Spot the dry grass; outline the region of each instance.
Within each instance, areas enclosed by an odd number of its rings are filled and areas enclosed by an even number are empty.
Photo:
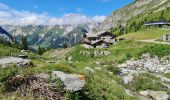
[[[51,50],[43,54],[43,56],[50,57],[58,59],[64,59],[69,51],[70,51],[74,48],[68,48],[66,49],[59,49]]]
[[[124,38],[128,40],[134,40],[132,39],[136,40],[140,40],[153,39],[160,39],[164,33],[165,34],[170,33],[170,30],[155,29],[151,29],[153,30],[150,30],[146,31],[148,30],[142,31],[134,32],[123,35],[117,38]]]

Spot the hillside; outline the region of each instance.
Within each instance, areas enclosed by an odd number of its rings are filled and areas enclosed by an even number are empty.
[[[170,33],[170,30],[165,30],[158,28],[154,28],[150,30],[147,30],[147,29],[136,31],[138,32],[131,32],[127,34],[121,35],[117,38],[119,39],[120,38],[125,38],[127,40],[140,40],[155,39],[162,39],[163,34],[167,34]]]
[[[108,18],[107,16],[106,20],[96,29],[101,30],[107,30],[112,28],[114,29],[119,27],[120,25],[126,27],[127,25],[128,24],[133,22],[132,20],[136,17],[141,20],[142,19],[144,21],[148,21],[146,20],[145,20],[144,16],[151,16],[146,18],[150,18],[148,20],[153,18],[154,19],[155,17],[159,17],[161,15],[157,16],[154,16],[155,13],[160,12],[163,10],[166,10],[169,6],[170,8],[170,4],[169,0],[135,0],[134,2],[118,10],[113,12],[112,15],[111,14]],[[165,15],[165,18],[168,18],[169,21],[170,17],[168,14],[166,17]],[[136,22],[138,22],[138,20],[133,20]],[[165,13],[167,14],[169,13]],[[160,18],[159,20],[161,20]]]
[[[101,100],[106,99],[112,99],[121,100],[123,99],[128,100],[151,99],[151,97],[142,95],[141,92],[146,90],[153,91],[160,91],[164,94],[170,95],[168,90],[169,82],[167,78],[169,78],[169,73],[162,72],[161,68],[156,68],[157,74],[154,70],[151,74],[152,69],[143,69],[143,67],[135,68],[127,67],[129,68],[119,67],[126,64],[126,62],[131,61],[132,64],[134,60],[141,63],[140,60],[143,60],[144,53],[147,60],[151,62],[145,62],[151,64],[152,60],[157,61],[160,59],[167,59],[169,64],[169,58],[170,46],[166,45],[147,43],[132,41],[123,41],[118,44],[114,45],[109,48],[105,49],[86,49],[80,45],[77,45],[71,48],[65,49],[59,49],[47,51],[44,55],[40,56],[32,53],[25,53],[31,61],[31,65],[27,65],[21,68],[16,67],[16,65],[11,65],[5,68],[1,68],[0,83],[4,86],[0,88],[0,97],[9,99],[13,98],[17,99],[18,97],[25,99],[25,98],[36,99],[48,98],[49,94],[58,94],[53,98],[62,98],[72,100],[80,100],[84,99],[93,100],[97,99]],[[74,92],[68,90],[63,88],[63,84],[61,80],[56,80],[50,77],[54,71],[60,71],[71,74],[79,74],[85,76],[86,83],[82,90]],[[22,53],[17,48],[1,45],[0,46],[0,57],[6,57],[11,55],[15,57]],[[40,83],[44,88],[37,87]],[[168,62],[159,62],[158,64],[164,64]],[[34,91],[34,88],[37,89],[38,93]],[[146,54],[146,53],[150,53],[151,57]],[[40,92],[42,91],[46,91],[46,93]],[[132,76],[133,81],[130,80]],[[159,66],[165,66],[163,65],[156,65]],[[29,84],[30,81],[33,84]],[[50,85],[44,85],[48,83]],[[28,80],[26,82],[23,80]],[[27,91],[32,91],[31,93]]]

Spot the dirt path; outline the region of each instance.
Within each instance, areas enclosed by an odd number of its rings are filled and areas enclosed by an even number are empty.
[[[146,40],[138,40],[136,41],[143,42],[154,43],[161,44],[165,44],[170,45],[170,42],[160,42],[155,40],[157,39],[150,39]]]

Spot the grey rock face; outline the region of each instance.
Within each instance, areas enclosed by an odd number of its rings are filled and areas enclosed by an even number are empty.
[[[109,29],[118,27],[120,25],[125,26],[127,24],[128,20],[140,14],[149,14],[149,12],[152,12],[162,10],[167,8],[164,7],[169,6],[170,2],[167,1],[169,0],[135,0],[133,3],[118,10],[114,12],[108,17],[106,19],[98,28],[97,26],[97,30],[101,31],[102,30],[107,30]]]

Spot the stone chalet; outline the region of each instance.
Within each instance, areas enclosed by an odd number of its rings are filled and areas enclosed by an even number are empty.
[[[165,41],[170,41],[170,34],[165,34],[164,36],[163,34],[162,40]]]
[[[151,26],[157,26],[161,28],[168,29],[170,29],[170,22],[168,21],[149,21],[144,23],[146,27],[147,25],[150,29]]]
[[[83,42],[83,46],[86,48],[108,48],[109,46],[110,45],[115,43],[116,41],[116,35],[113,34],[109,32],[105,31],[101,32],[99,32],[95,34],[93,33],[87,33],[84,35]]]

